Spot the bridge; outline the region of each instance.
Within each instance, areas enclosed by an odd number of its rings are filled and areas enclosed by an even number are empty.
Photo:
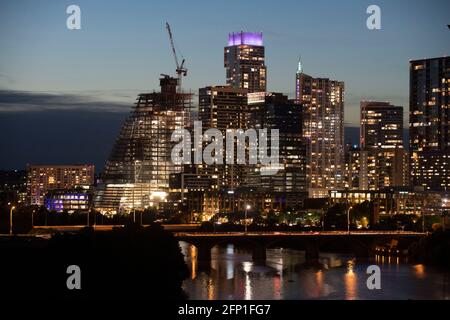
[[[336,246],[347,249],[358,257],[368,257],[374,253],[376,245],[385,245],[393,241],[402,241],[407,243],[411,243],[426,235],[426,233],[395,231],[325,231],[321,232],[215,232],[175,232],[174,235],[179,241],[183,241],[193,245],[197,248],[197,260],[208,262],[211,258],[211,250],[214,246],[227,243],[240,244],[246,244],[251,248],[253,261],[266,261],[266,249],[284,244],[292,245],[305,251],[305,257],[308,262],[314,262],[318,261],[320,249]]]
[[[332,247],[341,249],[343,248],[359,257],[368,257],[375,254],[375,246],[386,245],[395,241],[401,241],[407,245],[424,237],[426,233],[398,231],[331,231],[309,232],[292,232],[288,231],[278,232],[261,231],[257,232],[198,232],[200,224],[181,224],[179,225],[163,225],[164,229],[172,232],[177,239],[193,245],[197,248],[197,260],[208,262],[211,258],[211,250],[214,246],[222,244],[237,244],[246,245],[251,249],[253,260],[259,262],[266,260],[266,249],[278,246],[293,246],[305,251],[305,257],[307,261],[316,262],[321,250],[328,250]],[[44,233],[49,232],[76,232],[86,227],[84,224],[75,226],[34,226],[34,230],[39,230]],[[97,225],[92,227],[97,231],[107,231],[123,227],[123,225]]]
[[[87,227],[87,225],[52,225],[46,226],[40,225],[36,225],[32,227],[35,231],[39,230],[43,232],[76,232],[81,230]],[[200,223],[193,223],[191,224],[162,224],[162,227],[166,230],[174,232],[179,231],[177,232],[184,231],[194,231],[200,228]],[[107,225],[101,225],[97,224],[88,226],[92,228],[96,231],[110,231],[117,228],[123,228],[124,226],[123,224]],[[147,227],[150,225],[142,225],[142,227]]]

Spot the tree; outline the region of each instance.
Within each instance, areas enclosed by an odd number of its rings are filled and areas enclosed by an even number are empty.
[[[386,230],[408,230],[412,231],[413,230],[418,231],[421,227],[421,220],[414,215],[396,214],[398,215],[393,215],[381,216],[378,224],[378,228]]]
[[[350,218],[352,225],[356,225],[358,221],[360,224],[364,226],[364,225],[373,224],[374,207],[373,202],[367,201],[361,202],[363,203],[353,205],[351,210],[350,211]]]
[[[267,223],[269,227],[274,227],[275,225],[280,223],[280,219],[279,218],[274,211],[275,210],[270,210],[267,216]]]
[[[109,231],[96,232],[91,228],[86,228],[75,234],[57,234],[49,240],[39,238],[27,239],[20,237],[9,239],[10,243],[1,245],[2,262],[0,266],[0,272],[2,276],[2,289],[7,290],[10,297],[47,298],[116,298],[177,299],[186,298],[182,289],[182,282],[189,274],[178,240],[170,233],[157,224],[144,228],[137,224],[128,223],[126,227]],[[71,265],[79,266],[81,273],[81,290],[67,290],[66,281],[68,276],[66,270]]]
[[[336,204],[329,208],[325,214],[324,221],[324,226],[326,230],[331,230],[335,229],[339,230],[343,230],[347,229],[347,224],[346,205],[344,204]]]

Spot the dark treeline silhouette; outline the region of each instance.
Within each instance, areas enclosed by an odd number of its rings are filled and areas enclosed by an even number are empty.
[[[99,213],[94,210],[90,210],[90,212],[82,211],[69,212],[65,211],[60,212],[50,211],[42,206],[17,206],[13,212],[13,233],[18,234],[24,234],[30,232],[33,226],[44,226],[67,225],[87,225],[89,220],[89,226],[98,225],[123,225],[132,223],[134,219],[136,223],[147,225],[154,223],[157,219],[166,219],[169,223],[171,218],[170,214],[158,213],[153,209],[147,209],[143,211],[136,210],[135,214],[120,214],[108,216]],[[10,206],[6,203],[0,201],[0,233],[9,233],[10,215]]]
[[[410,248],[410,256],[414,261],[419,262],[426,264],[438,265],[446,267],[448,272],[450,269],[450,230],[444,230],[441,228],[439,228],[431,234],[417,242],[413,243]]]
[[[186,298],[182,289],[182,282],[188,275],[188,270],[177,240],[157,224],[144,228],[131,224],[123,228],[105,232],[95,232],[89,227],[76,234],[56,234],[49,240],[18,237],[0,239],[0,251],[1,259],[0,270],[2,290],[10,297],[43,298],[72,298],[167,299],[181,299]],[[81,290],[68,290],[66,283],[68,278],[67,269],[69,265],[78,265],[81,270]]]
[[[249,212],[247,217],[252,218],[252,223],[248,226],[249,230],[258,231],[262,230],[283,231],[318,231],[347,230],[347,221],[349,217],[351,230],[357,230],[357,221],[366,221],[366,227],[371,230],[431,231],[434,224],[442,223],[442,218],[438,216],[426,216],[423,224],[421,216],[401,214],[379,215],[375,220],[374,207],[372,202],[367,201],[349,208],[348,204],[339,204],[329,205],[322,199],[308,199],[305,208],[287,208],[279,212],[272,211],[266,214],[255,212]],[[147,225],[157,222],[168,224],[182,224],[191,222],[188,215],[158,212],[154,209],[147,209],[143,211],[136,210],[134,214],[103,215],[93,210],[89,212],[62,212],[48,211],[45,207],[31,206],[18,206],[13,213],[13,234],[26,234],[32,230],[32,223],[37,226],[77,225],[95,225],[123,225],[135,222],[139,224]],[[203,223],[201,230],[208,231],[240,231],[244,229],[243,222],[245,215],[244,211],[228,213],[220,213],[213,217],[210,222]],[[9,206],[5,203],[0,201],[0,233],[5,234],[9,232]],[[227,221],[221,224],[216,223],[225,217]]]

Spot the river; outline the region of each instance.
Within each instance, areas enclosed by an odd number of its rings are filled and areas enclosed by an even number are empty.
[[[272,300],[285,299],[289,300],[320,299],[346,300],[359,299],[365,300],[380,299],[450,299],[450,275],[448,271],[419,264],[411,264],[396,258],[376,257],[371,261],[358,261],[349,256],[331,253],[320,253],[320,267],[305,267],[304,262],[304,252],[285,248],[267,249],[267,260],[265,265],[259,265],[252,262],[251,252],[244,248],[237,247],[233,245],[217,246],[212,249],[212,256],[210,266],[199,265],[195,257],[196,253],[195,247],[184,242],[179,242],[190,271],[190,278],[184,281],[183,287],[190,299],[197,300]],[[374,264],[378,265],[381,270],[381,290],[368,290],[366,283],[368,278],[367,267]]]

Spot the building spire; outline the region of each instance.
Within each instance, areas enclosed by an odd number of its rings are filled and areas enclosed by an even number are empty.
[[[297,74],[299,74],[303,73],[303,66],[302,62],[301,55],[299,55],[298,66],[297,70]]]

